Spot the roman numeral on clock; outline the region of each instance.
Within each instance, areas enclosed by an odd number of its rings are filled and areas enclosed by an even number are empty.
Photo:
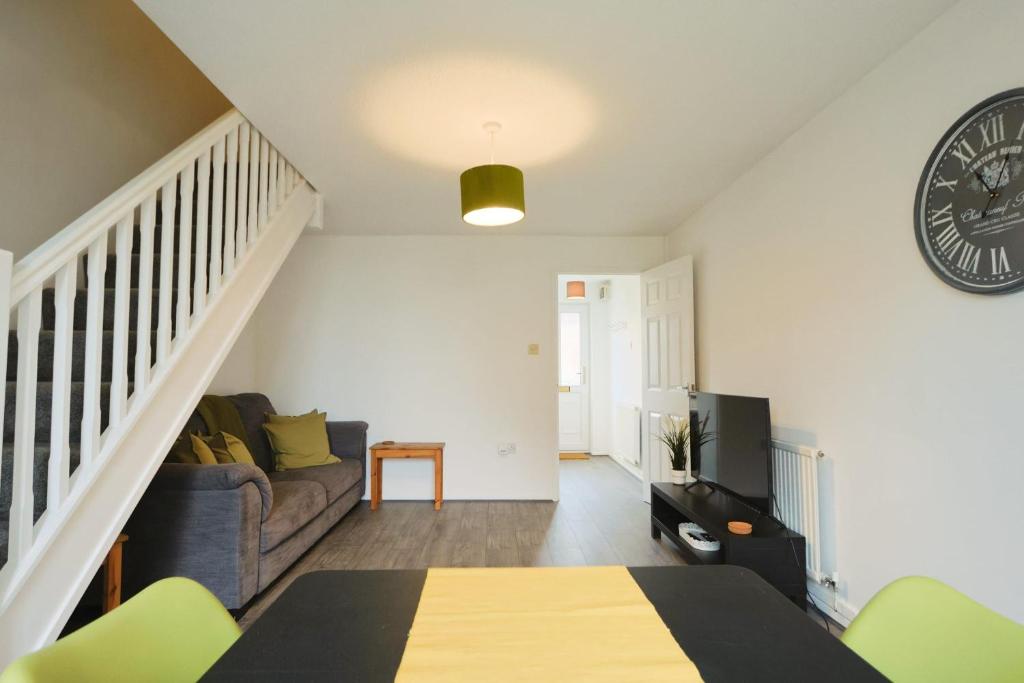
[[[963,241],[963,247],[956,265],[965,271],[969,271],[974,274],[977,274],[979,263],[981,250],[966,241]]]
[[[933,229],[940,225],[953,222],[952,207],[952,203],[950,203],[941,209],[935,210],[931,210],[931,215],[930,219]]]
[[[1004,246],[996,248],[990,248],[990,254],[992,270],[992,275],[998,275],[1010,272],[1010,267]]]
[[[956,179],[949,181],[946,180],[940,176],[938,176],[935,183],[935,188],[945,188],[955,193],[955,189],[958,182]]]
[[[999,114],[979,124],[978,129],[982,137],[982,148],[986,148],[995,144],[1005,141],[1005,127],[1003,114]]]
[[[961,161],[962,169],[966,169],[969,164],[976,154],[975,150],[971,146],[966,140],[962,140],[952,151],[952,154]]]

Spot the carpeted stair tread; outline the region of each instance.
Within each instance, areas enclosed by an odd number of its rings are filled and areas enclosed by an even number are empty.
[[[0,464],[0,567],[6,562],[8,548],[10,508],[12,500],[14,445],[4,444]],[[33,478],[33,520],[38,521],[46,507],[46,502],[50,449],[48,443],[44,445],[36,445],[34,449]],[[73,473],[80,462],[80,447],[73,442],[70,447],[69,460],[69,473]]]
[[[108,254],[104,280],[104,288],[114,288],[116,283],[116,254]],[[139,265],[142,258],[137,254],[132,254],[130,269],[130,287],[134,289],[138,287],[139,281]],[[152,286],[155,291],[160,286],[161,261],[158,255],[154,255],[152,273]],[[171,286],[177,289],[178,267],[178,254],[174,253],[172,261],[172,279]],[[192,252],[190,263],[190,284],[194,282],[196,255]],[[88,269],[87,257],[83,257],[83,271],[86,275],[86,283],[88,283]]]
[[[48,444],[50,438],[53,384],[49,382],[38,382],[36,386],[35,439],[36,444]],[[80,440],[83,405],[84,382],[72,382],[70,396],[70,432],[72,443]],[[6,385],[6,395],[4,408],[3,443],[11,443],[14,436],[16,407],[16,382],[8,381]],[[108,420],[110,382],[103,382],[100,387],[101,399],[101,430],[106,427]],[[130,398],[133,389],[133,383],[129,383],[127,393]]]
[[[55,326],[55,292],[51,287],[43,290],[41,314],[41,327],[45,330],[53,330]],[[73,325],[74,330],[85,330],[87,320],[87,288],[76,289],[76,294],[74,302]],[[114,314],[115,290],[107,287],[104,291],[103,320],[103,328],[109,330],[113,328]],[[134,330],[137,326],[139,289],[131,289],[129,295],[130,299],[129,308],[129,329]],[[159,298],[158,290],[154,284],[151,305],[151,329],[156,329]],[[175,324],[177,296],[176,291],[172,291],[172,310],[175,314],[171,316],[172,330]]]
[[[42,330],[39,335],[37,380],[42,381],[53,381],[53,360],[55,333],[49,330]],[[72,339],[72,381],[84,381],[85,363],[86,331],[74,331]],[[113,341],[113,331],[103,331],[101,376],[103,381],[110,381],[112,373]],[[15,380],[17,371],[18,343],[16,333],[11,331],[8,342],[7,379]],[[137,334],[131,330],[128,335],[128,346],[127,355],[128,377],[132,377],[134,372]],[[150,333],[151,365],[156,345],[156,333]]]

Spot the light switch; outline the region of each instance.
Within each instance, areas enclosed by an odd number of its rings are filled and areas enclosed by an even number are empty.
[[[528,344],[528,355],[539,355],[539,344],[535,343]]]

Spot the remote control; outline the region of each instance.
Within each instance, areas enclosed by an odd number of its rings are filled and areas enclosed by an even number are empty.
[[[679,523],[679,535],[686,543],[697,550],[706,551],[716,551],[720,550],[720,542],[698,525],[689,522]]]

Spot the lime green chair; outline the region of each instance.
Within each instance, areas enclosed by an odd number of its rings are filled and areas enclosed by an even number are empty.
[[[238,626],[216,597],[198,583],[186,578],[168,578],[153,584],[109,613],[41,650],[24,656],[12,663],[0,676],[0,683],[34,683],[62,681],[122,681],[172,682],[197,681],[242,633]]]
[[[842,641],[893,682],[923,681],[938,683],[944,681],[1024,682],[1024,626],[994,612],[939,581],[923,577],[905,577],[897,580],[885,587],[869,601],[842,636]]]

